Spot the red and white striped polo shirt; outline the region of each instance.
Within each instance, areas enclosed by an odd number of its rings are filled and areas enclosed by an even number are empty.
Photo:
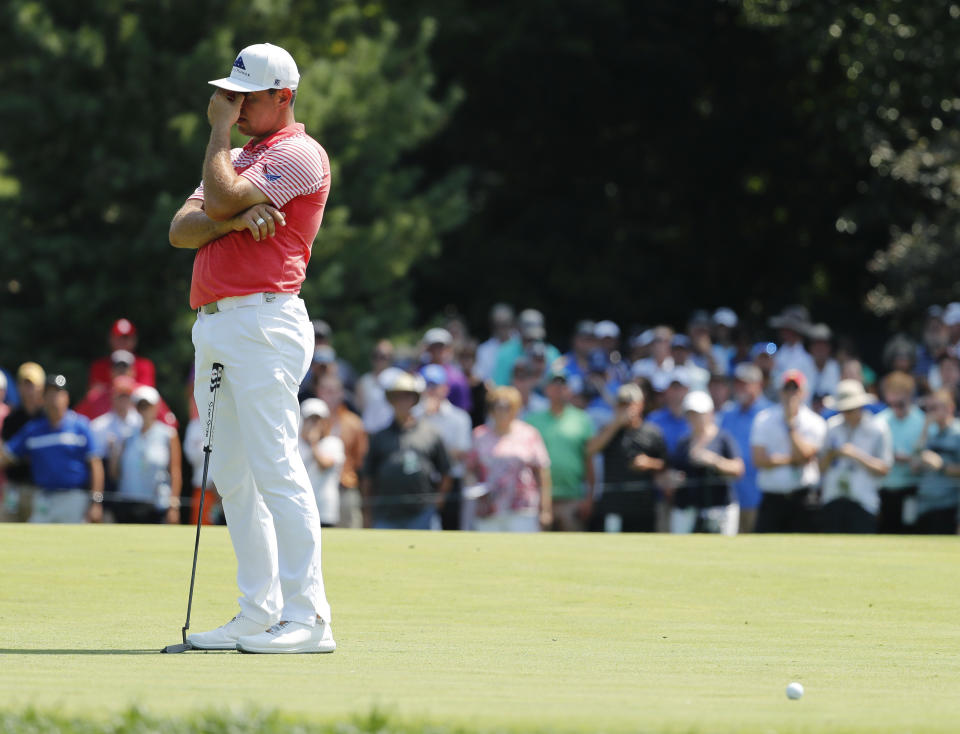
[[[246,178],[265,194],[273,205],[285,213],[286,226],[278,227],[274,237],[256,241],[248,230],[229,233],[199,248],[195,257],[189,302],[193,309],[222,298],[264,292],[298,293],[304,279],[312,245],[320,226],[330,186],[330,170],[327,154],[319,144],[306,134],[302,124],[294,123],[258,143],[231,150],[231,159],[236,172]],[[202,183],[189,198],[203,200]]]

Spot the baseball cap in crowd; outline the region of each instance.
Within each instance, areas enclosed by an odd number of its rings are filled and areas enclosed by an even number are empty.
[[[601,320],[596,323],[594,330],[594,336],[599,339],[608,338],[616,339],[620,337],[620,329],[616,323],[610,320]]]
[[[653,343],[655,336],[655,329],[646,329],[646,330],[633,336],[630,340],[630,344],[631,348],[641,348],[646,347]]]
[[[661,393],[674,384],[678,384],[689,389],[690,383],[690,376],[686,368],[680,366],[668,372],[660,371],[655,372],[651,378],[651,384],[654,390]]]
[[[832,338],[832,331],[828,325],[824,323],[819,323],[809,327],[806,335],[809,341],[830,341]]]
[[[497,303],[492,306],[489,317],[491,322],[497,324],[512,324],[514,319],[514,310],[509,304],[501,303]]]
[[[803,389],[806,385],[807,380],[803,372],[797,369],[789,369],[782,374],[781,381],[781,387],[785,387],[789,384],[795,384],[798,388]]]
[[[300,77],[295,61],[285,49],[268,43],[250,45],[239,52],[234,62],[229,77],[210,81],[209,84],[231,91],[245,93],[273,89],[297,89]]]
[[[696,390],[688,393],[684,397],[682,404],[682,410],[685,412],[691,412],[699,414],[706,414],[714,411],[714,404],[710,395],[706,391]]]
[[[137,387],[137,384],[133,377],[122,375],[114,378],[111,384],[113,393],[115,394],[132,395]]]
[[[698,309],[692,313],[688,322],[688,328],[691,327],[709,328],[712,323],[712,319],[710,315],[706,310]]]
[[[332,336],[332,329],[328,322],[321,319],[312,320],[312,324],[314,331],[315,338],[318,337],[329,341]]]
[[[561,368],[555,368],[550,370],[547,376],[547,382],[550,383],[559,382],[568,383],[568,374]]]
[[[160,396],[158,392],[154,387],[146,385],[141,385],[134,390],[132,394],[132,399],[135,404],[140,404],[141,402],[145,402],[151,405],[157,405],[160,401]]]
[[[732,329],[736,327],[738,323],[738,319],[737,315],[731,308],[723,307],[716,309],[712,317],[713,323],[719,325]]]
[[[595,329],[595,322],[588,320],[582,320],[576,323],[574,334],[577,336],[586,336],[593,337]]]
[[[422,341],[429,346],[437,344],[446,346],[452,344],[453,339],[451,333],[447,330],[443,328],[430,328],[425,334]]]
[[[763,374],[760,368],[755,365],[748,362],[742,362],[735,367],[734,374],[734,379],[747,383],[763,383]]]
[[[136,334],[136,329],[133,323],[129,320],[125,318],[120,318],[111,326],[111,336],[130,336]]]
[[[619,387],[616,394],[616,399],[619,404],[628,404],[638,402],[642,402],[644,398],[642,389],[637,385],[633,383],[626,383]]]
[[[134,354],[126,350],[116,350],[111,353],[110,357],[111,365],[113,366],[134,367],[136,358]]]
[[[944,315],[944,310],[942,306],[936,305],[932,305],[927,308],[926,315],[927,319],[933,319],[942,320]]]
[[[948,326],[952,326],[960,324],[960,302],[950,302],[946,307],[944,311],[942,321]]]
[[[301,419],[305,419],[309,417],[315,417],[326,418],[330,417],[330,411],[326,402],[318,398],[308,398],[300,404]]]
[[[778,347],[774,342],[758,342],[751,347],[749,354],[751,362],[761,355],[766,355],[771,357],[776,354]]]
[[[37,362],[25,362],[18,367],[17,376],[17,380],[31,383],[37,387],[44,386],[46,379],[46,374],[42,367]]]
[[[425,382],[428,387],[432,386],[447,385],[447,374],[446,370],[442,365],[436,364],[427,364],[421,370],[421,374]]]
[[[800,334],[805,334],[810,325],[810,319],[809,312],[804,306],[798,305],[785,307],[780,314],[769,319],[768,323],[771,328],[792,330]]]
[[[326,345],[320,345],[315,349],[312,361],[318,364],[333,364],[336,360],[336,353],[332,346]]]
[[[525,352],[528,357],[533,360],[546,360],[547,356],[547,351],[546,344],[541,341],[535,341],[526,348]]]
[[[67,379],[61,374],[51,374],[46,377],[45,384],[46,388],[52,388],[58,390],[67,390]]]
[[[528,339],[540,340],[545,338],[546,334],[543,314],[539,311],[535,309],[525,309],[519,314],[518,321],[519,329],[523,338]]]
[[[424,379],[419,375],[413,375],[403,370],[397,369],[390,374],[390,379],[384,385],[385,392],[388,394],[393,393],[411,393],[418,396],[423,392],[424,386]]]
[[[677,348],[690,350],[692,346],[690,338],[684,334],[675,334],[671,342],[671,348]]]

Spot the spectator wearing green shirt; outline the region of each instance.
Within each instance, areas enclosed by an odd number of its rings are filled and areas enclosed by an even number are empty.
[[[883,480],[880,487],[880,507],[877,532],[902,534],[911,531],[916,513],[916,496],[919,477],[910,465],[921,448],[920,444],[925,422],[924,412],[915,404],[916,381],[909,373],[894,370],[884,378],[882,385],[884,399],[888,407],[878,414],[878,418],[887,422],[892,435],[894,454],[894,463],[889,474]]]
[[[544,391],[549,402],[549,409],[529,414],[525,420],[539,431],[545,443],[551,464],[554,529],[564,531],[585,531],[592,511],[594,487],[594,474],[593,465],[587,453],[587,445],[594,433],[593,422],[586,412],[570,404],[571,395],[566,376],[562,371],[550,372]]]
[[[956,406],[952,392],[941,388],[930,395],[927,400],[927,420],[924,429],[923,447],[915,466],[921,473],[917,496],[918,514],[915,530],[921,534],[956,534],[958,530],[958,507],[960,503],[960,422],[956,417]]]
[[[543,313],[534,309],[526,309],[519,314],[518,321],[518,335],[502,343],[498,350],[493,372],[493,381],[498,386],[510,385],[514,363],[521,359],[535,343],[543,341],[546,337]],[[560,357],[560,353],[554,345],[547,344],[545,356],[548,367]]]

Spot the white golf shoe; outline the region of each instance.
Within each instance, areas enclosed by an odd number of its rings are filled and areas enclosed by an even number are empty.
[[[240,652],[253,653],[332,653],[336,648],[330,624],[318,619],[315,626],[293,621],[282,621],[274,625],[264,632],[240,637],[236,645]]]
[[[240,637],[246,635],[253,635],[263,632],[264,626],[246,617],[241,613],[225,624],[213,630],[188,635],[187,640],[192,647],[203,650],[235,650]]]

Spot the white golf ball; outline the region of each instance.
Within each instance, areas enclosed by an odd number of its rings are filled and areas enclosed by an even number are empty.
[[[786,694],[789,699],[793,700],[800,699],[804,693],[804,687],[798,682],[791,682],[786,689]]]

